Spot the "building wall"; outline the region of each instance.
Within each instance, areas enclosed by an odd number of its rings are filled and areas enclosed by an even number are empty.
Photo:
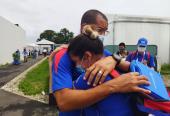
[[[147,38],[150,45],[157,45],[158,47],[158,62],[162,64],[165,63],[170,63],[170,26],[169,22],[160,22],[164,19],[152,18],[148,19],[145,17],[140,17],[136,18],[130,17],[129,16],[127,20],[126,18],[128,17],[121,18],[115,18],[115,16],[113,15],[109,15],[108,18],[110,22],[109,26],[110,36],[109,34],[110,38],[109,37],[108,42],[104,42],[108,45],[114,44],[117,45],[121,42],[124,42],[129,45],[136,45],[138,40],[140,37],[144,37]],[[114,42],[111,42],[110,37],[113,41]],[[155,21],[152,21],[153,20]]]
[[[169,49],[170,45],[170,27],[168,24],[164,24],[146,23],[116,23],[115,28],[115,39],[114,43],[117,44],[121,43],[119,42],[124,42],[129,45],[133,44],[133,45],[137,44],[138,39],[142,37],[144,37],[148,39],[148,44],[153,45],[157,45],[158,47],[158,54],[159,62],[164,63],[168,63],[169,61],[169,57],[170,53]]]
[[[2,17],[0,17],[0,64],[10,63],[14,60],[12,58],[12,53],[14,53],[18,48],[20,51],[21,52],[26,44],[26,37],[25,32],[22,28],[15,25]]]

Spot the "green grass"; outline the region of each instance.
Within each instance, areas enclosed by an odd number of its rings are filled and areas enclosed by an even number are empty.
[[[170,64],[163,64],[161,67],[161,74],[162,74],[167,87],[169,87],[170,89],[170,82],[169,84],[170,76]]]
[[[161,74],[164,75],[170,75],[170,64],[163,64],[161,67]]]
[[[26,74],[26,78],[25,78],[20,82],[19,86],[19,90],[20,90],[26,95],[35,95],[41,93],[43,91],[45,91],[47,94],[49,90],[48,91],[49,85],[49,74],[48,61],[47,59],[44,61],[36,67],[30,71]]]

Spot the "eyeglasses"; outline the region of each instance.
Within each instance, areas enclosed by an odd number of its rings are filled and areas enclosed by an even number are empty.
[[[107,36],[110,32],[108,30],[101,28],[97,27],[95,28],[98,33],[102,35],[106,35]]]

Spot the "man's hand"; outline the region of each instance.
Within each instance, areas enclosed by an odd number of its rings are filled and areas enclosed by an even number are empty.
[[[139,87],[139,85],[143,85],[143,84],[147,85],[151,84],[149,83],[147,78],[143,76],[139,76],[139,73],[135,72],[132,73],[128,73],[120,75],[120,76],[105,83],[104,84],[108,86],[110,86],[112,93],[119,92],[125,93],[130,92],[137,92],[149,94],[150,92],[149,90],[145,90],[145,89]]]
[[[114,68],[116,64],[116,63],[111,56],[108,57],[104,58],[98,61],[91,66],[86,70],[86,73],[84,79],[87,80],[88,85],[93,84],[93,86],[96,86],[99,82],[101,85],[101,82],[102,84],[108,74],[110,73],[113,68],[114,70]],[[95,77],[95,79],[93,83],[92,82]]]

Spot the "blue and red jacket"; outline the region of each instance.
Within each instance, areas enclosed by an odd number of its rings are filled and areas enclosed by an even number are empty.
[[[98,111],[99,115],[100,116],[134,116],[133,111],[133,106],[132,108],[130,101],[131,103],[131,96],[128,94],[119,93],[115,93],[110,95],[109,96],[95,104],[96,105],[91,106],[90,108],[92,107],[96,107],[94,108]],[[86,90],[87,89],[93,88],[92,86],[87,84],[87,82],[83,79],[84,75],[83,73],[82,76],[81,74],[77,80],[76,80],[74,85],[76,89]],[[116,78],[117,76],[118,78],[119,74],[117,71],[113,70],[111,74],[106,77],[105,82],[110,80],[113,79],[112,77]],[[88,108],[86,108],[85,111],[88,112],[89,108]]]
[[[77,71],[74,64],[70,58],[68,52],[67,54],[67,49],[62,49],[56,54],[53,60],[52,69],[52,88],[53,94],[56,91],[61,90],[67,88],[72,89],[73,87],[73,81],[74,81],[80,76],[80,72]],[[84,110],[76,110],[68,112],[59,112],[59,116],[88,116],[92,115],[93,116],[97,116],[98,114],[98,113],[95,109],[95,108],[90,109],[92,110],[88,110],[88,112],[84,112]],[[104,53],[106,56],[110,56],[111,54],[111,53],[105,50]]]

